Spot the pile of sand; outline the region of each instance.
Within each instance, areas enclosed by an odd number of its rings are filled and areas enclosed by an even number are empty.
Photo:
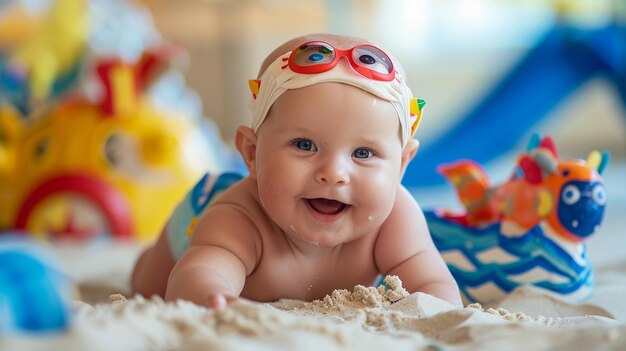
[[[128,299],[118,294],[109,296],[109,302],[92,305],[82,302],[76,302],[74,323],[67,333],[38,338],[16,336],[0,339],[0,350],[240,350],[375,350],[504,349],[511,350],[558,349],[581,350],[602,348],[626,349],[626,326],[607,317],[587,315],[589,306],[568,304],[561,301],[561,307],[575,317],[557,317],[546,315],[531,316],[520,311],[488,308],[475,304],[459,309],[444,301],[422,293],[408,294],[397,277],[388,277],[383,288],[356,286],[353,291],[337,290],[322,300],[310,302],[283,300],[270,304],[260,304],[242,300],[223,310],[215,311],[184,301],[165,302],[159,298],[146,299],[139,297]],[[535,305],[548,302],[554,306],[551,296],[542,301],[536,295]],[[528,296],[528,290],[520,293]],[[509,298],[516,300],[515,293]]]

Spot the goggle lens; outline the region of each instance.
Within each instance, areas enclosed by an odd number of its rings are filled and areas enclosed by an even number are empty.
[[[333,47],[323,42],[312,42],[299,46],[298,48],[292,57],[293,62],[298,66],[308,66],[331,63],[335,57],[335,52]]]
[[[362,45],[355,48],[352,52],[352,58],[354,63],[359,66],[382,74],[390,74],[393,70],[393,66],[389,57],[384,52],[377,48],[369,45]]]

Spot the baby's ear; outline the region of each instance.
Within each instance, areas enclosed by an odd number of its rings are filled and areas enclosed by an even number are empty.
[[[241,155],[245,164],[248,169],[250,176],[255,177],[256,146],[257,138],[254,132],[250,127],[244,126],[239,126],[236,132],[235,139],[235,144],[237,149]]]
[[[419,147],[419,141],[415,139],[410,139],[407,143],[402,152],[401,167],[401,176],[403,176],[406,169],[410,161],[413,159],[417,152]]]

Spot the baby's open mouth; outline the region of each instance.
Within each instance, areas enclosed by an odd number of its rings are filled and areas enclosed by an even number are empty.
[[[322,214],[331,215],[337,214],[346,209],[349,205],[339,201],[321,198],[317,198],[313,199],[308,199],[306,200],[310,207],[317,212]]]

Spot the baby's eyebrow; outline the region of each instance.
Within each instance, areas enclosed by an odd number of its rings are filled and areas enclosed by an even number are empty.
[[[305,136],[309,136],[315,133],[311,130],[307,128],[301,127],[292,127],[288,126],[287,128],[284,128],[284,131],[288,131],[291,134],[295,134]]]
[[[379,149],[379,150],[387,148],[389,144],[389,142],[387,138],[375,137],[368,137],[364,136],[358,140],[359,145],[356,146],[366,147],[370,147],[374,149]]]

